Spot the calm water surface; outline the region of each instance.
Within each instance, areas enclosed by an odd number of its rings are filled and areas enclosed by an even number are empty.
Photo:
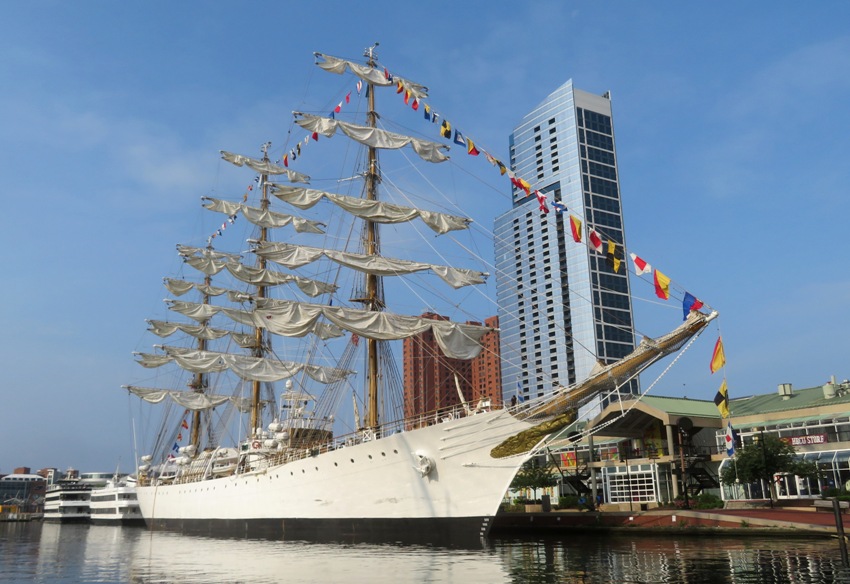
[[[558,583],[562,582],[617,583],[757,583],[768,582],[823,583],[850,582],[850,572],[842,567],[837,541],[825,539],[736,538],[722,537],[650,537],[638,534],[599,537],[580,534],[555,538],[493,540],[477,549],[463,550],[414,546],[325,544],[255,540],[216,539],[150,532],[141,528],[31,523],[0,523],[0,582],[71,582],[192,583],[205,584],[222,582],[269,583],[465,583]]]

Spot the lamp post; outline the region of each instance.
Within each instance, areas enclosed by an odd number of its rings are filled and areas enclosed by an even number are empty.
[[[680,469],[681,479],[684,501],[684,509],[690,509],[689,503],[688,490],[685,474],[685,465],[684,450],[686,431],[684,427],[680,427]]]
[[[690,509],[686,479],[686,472],[684,451],[686,439],[693,427],[693,421],[686,417],[681,417],[678,422],[678,426],[680,438],[680,467],[681,481],[684,499],[684,508]]]
[[[763,464],[765,472],[767,492],[770,508],[773,508],[772,492],[771,488],[772,480],[772,474],[768,468],[767,461],[763,429],[761,429],[759,442],[760,442]]]

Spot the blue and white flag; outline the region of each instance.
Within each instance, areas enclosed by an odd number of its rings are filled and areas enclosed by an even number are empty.
[[[552,206],[555,210],[558,213],[562,213],[567,211],[567,209],[566,205],[559,201],[552,201]]]
[[[727,425],[725,437],[727,457],[733,457],[735,453],[734,432],[730,420]]]

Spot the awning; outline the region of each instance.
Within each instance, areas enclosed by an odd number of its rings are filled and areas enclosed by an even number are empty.
[[[764,426],[770,427],[784,425],[799,426],[811,422],[820,421],[823,416],[809,416],[807,417],[802,417],[778,420],[762,422]],[[832,418],[824,419],[825,423],[832,423]]]

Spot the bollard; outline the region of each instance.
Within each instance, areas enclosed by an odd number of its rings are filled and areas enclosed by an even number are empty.
[[[841,553],[842,562],[845,567],[850,566],[850,561],[848,561],[848,556],[847,543],[844,532],[843,525],[843,520],[841,514],[840,501],[837,499],[833,499],[833,507],[837,531]]]

